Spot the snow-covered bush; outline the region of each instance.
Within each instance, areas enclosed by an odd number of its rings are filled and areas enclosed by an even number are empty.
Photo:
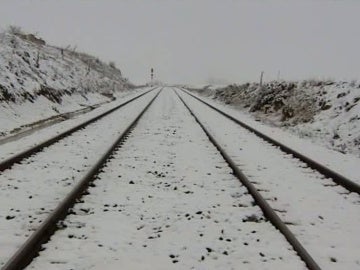
[[[349,82],[329,80],[319,80],[311,79],[306,81],[295,82],[275,81],[267,83],[260,87],[258,83],[249,83],[238,85],[233,84],[228,86],[209,91],[205,88],[194,90],[203,95],[210,96],[215,99],[225,103],[230,104],[243,109],[267,123],[282,127],[302,137],[308,137],[328,147],[341,152],[353,153],[360,156],[360,84],[355,80]]]

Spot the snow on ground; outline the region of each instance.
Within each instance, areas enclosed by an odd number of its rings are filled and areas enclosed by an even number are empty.
[[[315,81],[309,81],[299,82],[271,82],[259,88],[258,84],[228,85],[230,86],[215,89],[212,87],[206,87],[197,91],[209,97],[234,106],[244,112],[249,111],[255,118],[273,126],[277,126],[284,130],[296,135],[301,138],[305,138],[315,143],[343,153],[349,153],[354,155],[360,157],[360,83],[356,81],[349,82]]]
[[[19,164],[14,165],[11,169],[3,171],[0,175],[0,229],[1,233],[0,256],[0,265],[3,265],[6,261],[46,217],[85,174],[89,168],[93,165],[118,137],[158,91],[154,91],[126,105],[115,112],[54,144],[46,148],[42,151],[24,160]]]
[[[62,113],[77,110],[84,107],[111,100],[117,93],[133,87],[122,76],[120,71],[115,66],[106,64],[94,57],[68,49],[59,48],[45,44],[41,39],[19,32],[8,32],[0,33],[0,135],[6,135],[16,128]]]
[[[128,92],[123,97],[118,99],[114,101],[103,105],[85,114],[82,114],[68,120],[58,123],[54,124],[50,127],[39,130],[20,139],[13,140],[6,143],[0,145],[0,161],[3,161],[20,152],[24,151],[24,150],[39,144],[46,140],[47,140],[58,134],[68,130],[101,114],[141,94],[151,89],[146,87],[145,88],[133,90]]]
[[[303,163],[259,138],[182,91],[177,90],[215,137],[272,207],[287,224],[304,246],[323,269],[360,269],[360,260],[358,254],[360,247],[360,198],[358,194],[351,193],[308,167]]]
[[[273,126],[258,120],[251,114],[237,107],[226,105],[217,100],[213,100],[211,95],[207,97],[203,95],[199,95],[199,97],[206,100],[210,104],[222,110],[241,121],[274,139],[309,157],[354,181],[360,184],[360,158],[348,153],[346,154],[329,149],[319,144],[319,142],[313,142],[307,138],[302,138],[297,135],[290,132],[286,129]]]
[[[21,104],[9,103],[0,103],[1,126],[0,133],[0,144],[4,141],[8,141],[8,138],[21,136],[20,134],[28,133],[41,128],[67,119],[82,113],[85,113],[92,110],[97,107],[114,100],[97,93],[90,93],[85,96],[74,94],[71,97],[69,96],[64,97],[61,104],[54,103],[43,97],[39,97],[36,103],[34,103],[27,101]],[[114,96],[116,99],[120,99],[136,92],[142,89],[132,89],[130,90],[115,93]]]
[[[81,203],[77,204],[73,210],[74,214],[68,216],[64,222],[65,226],[54,235],[41,253],[27,269],[209,269],[305,269],[305,266],[282,235],[264,218],[261,211],[247,191],[233,175],[217,150],[212,146],[204,133],[171,89],[165,88],[138,124],[122,147],[116,152],[100,174]]]

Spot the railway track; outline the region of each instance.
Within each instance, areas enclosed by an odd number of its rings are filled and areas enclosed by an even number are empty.
[[[186,269],[237,269],[242,266],[248,269],[277,269],[281,268],[302,269],[355,269],[359,264],[356,254],[358,240],[345,237],[358,235],[360,202],[357,194],[344,192],[326,183],[332,180],[316,175],[307,183],[305,177],[292,193],[280,185],[291,187],[294,183],[271,173],[269,164],[261,164],[272,153],[275,162],[281,160],[284,164],[284,170],[292,170],[295,181],[301,176],[314,174],[312,170],[302,167],[288,155],[279,154],[279,149],[254,141],[264,153],[248,161],[246,145],[254,142],[253,134],[238,130],[239,126],[231,121],[227,122],[217,113],[181,91],[174,92],[167,88],[151,100],[102,157],[94,164],[86,164],[86,175],[59,206],[53,211],[2,269],[17,269],[25,267],[34,257],[42,244],[57,230],[49,242],[41,247],[40,255],[29,265],[28,269],[50,269],[58,266],[75,269],[123,268],[142,269],[150,268],[165,269],[177,268]],[[320,202],[324,194],[337,199],[341,207],[330,207]],[[331,242],[333,235],[339,228],[344,229],[343,240],[335,243]],[[327,220],[337,214],[349,222],[345,224]],[[315,187],[320,199],[314,201],[315,196],[301,197]],[[319,203],[313,207],[315,211],[322,210],[320,217],[304,204],[307,199],[310,204]],[[299,188],[310,183],[310,188],[303,191]],[[310,216],[297,213],[310,210]],[[280,178],[278,182],[272,182],[274,177]],[[311,230],[316,226],[320,230]],[[319,246],[313,245],[319,240]],[[329,228],[324,226],[330,222]]]
[[[249,191],[253,197],[255,201],[260,207],[264,214],[279,231],[285,236],[288,241],[310,269],[321,269],[311,256],[285,224],[267,202],[247,177],[243,173],[238,167],[231,157],[227,154],[223,147],[219,144],[209,131],[194,113],[193,111],[179,95],[178,96],[185,106],[196,120],[201,127],[209,138],[209,139],[218,150],[229,165],[230,168],[232,169],[234,174]]]
[[[306,269],[305,265],[297,255],[285,238],[268,220],[247,190],[231,172],[231,169],[216,148],[210,144],[206,135],[185,107],[170,89],[166,89],[158,97],[119,149],[111,154],[86,193],[73,208],[63,222],[61,227],[44,246],[38,257],[29,265],[28,269],[49,269],[56,267],[79,269],[99,268],[118,269],[144,269],[148,268],[165,269],[177,268],[186,269],[202,268],[221,269],[235,269],[242,265],[257,269],[264,268],[277,269],[291,264],[293,269]]]
[[[360,234],[360,201],[358,193],[348,191],[348,186],[344,187],[333,182],[333,179],[327,177],[312,169],[309,165],[286,153],[280,148],[269,143],[260,137],[254,136],[254,132],[243,128],[238,122],[206,104],[189,93],[179,90],[175,90],[203,125],[219,144],[233,161],[234,165],[242,171],[270,206],[279,216],[320,266],[325,269],[358,269],[360,261],[354,251],[360,249],[360,239],[354,236]],[[339,231],[345,233],[339,236]]]
[[[15,164],[28,157],[40,151],[44,148],[49,146],[70,135],[75,132],[99,120],[117,110],[148,93],[155,89],[153,88],[124,102],[96,116],[89,119],[84,122],[77,125],[52,137],[47,139],[42,142],[38,143],[34,146],[28,148],[23,151],[5,159],[5,160],[0,161],[0,172],[10,168]]]
[[[242,127],[248,130],[264,140],[279,148],[286,153],[292,155],[300,160],[305,163],[311,168],[317,171],[322,174],[326,177],[333,179],[334,182],[342,186],[347,189],[351,192],[355,192],[360,194],[360,185],[358,184],[360,180],[353,181],[329,168],[316,161],[311,158],[306,156],[286,145],[272,138],[250,126],[236,118],[230,115],[200,98],[192,94],[188,91],[182,90],[186,93],[229,119],[233,121]]]
[[[160,91],[156,91],[133,99],[105,116],[101,120],[96,121],[77,131],[73,132],[52,145],[23,160],[20,164],[16,164],[1,173],[0,178],[0,195],[3,200],[0,206],[3,222],[0,223],[0,228],[4,235],[3,241],[7,249],[2,251],[0,257],[0,262],[2,266],[12,253],[18,248],[20,243],[28,239],[27,243],[31,243],[32,247],[25,252],[35,252],[37,247],[41,242],[31,233],[44,230],[51,231],[53,217],[45,219],[48,214],[54,211],[58,214],[67,203],[62,203],[57,209],[56,207],[63,197],[68,196],[68,202],[75,196],[72,191],[73,187],[81,188],[85,180],[83,176],[91,174],[93,165],[98,163],[98,156],[105,152],[103,158],[108,154],[104,150],[115,141],[121,140],[125,135],[124,130],[128,132],[129,123],[134,123],[135,115],[141,114],[142,110],[147,107]],[[10,263],[10,269],[20,269],[24,263]]]

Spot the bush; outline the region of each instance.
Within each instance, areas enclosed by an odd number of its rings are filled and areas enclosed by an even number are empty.
[[[22,35],[23,33],[22,29],[20,29],[22,28],[14,25],[11,25],[7,27],[9,28],[7,29],[9,33],[16,35]]]
[[[114,69],[116,69],[116,67],[115,62],[111,61],[110,63],[109,61],[109,66]]]

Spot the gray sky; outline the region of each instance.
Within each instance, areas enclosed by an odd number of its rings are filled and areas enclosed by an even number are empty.
[[[265,71],[265,80],[276,79],[279,69],[281,78],[290,80],[308,78],[360,79],[360,0],[354,0],[228,0],[217,1],[213,0],[156,1],[116,0],[0,0],[0,26],[3,30],[9,25],[18,25],[25,31],[36,32],[51,44],[63,46],[76,45],[78,50],[93,54],[106,61],[115,61],[117,65],[132,82],[141,83],[148,81],[151,67],[154,67],[157,78],[167,83],[188,83],[197,84],[206,83],[210,80],[229,82],[257,81],[261,70]]]

